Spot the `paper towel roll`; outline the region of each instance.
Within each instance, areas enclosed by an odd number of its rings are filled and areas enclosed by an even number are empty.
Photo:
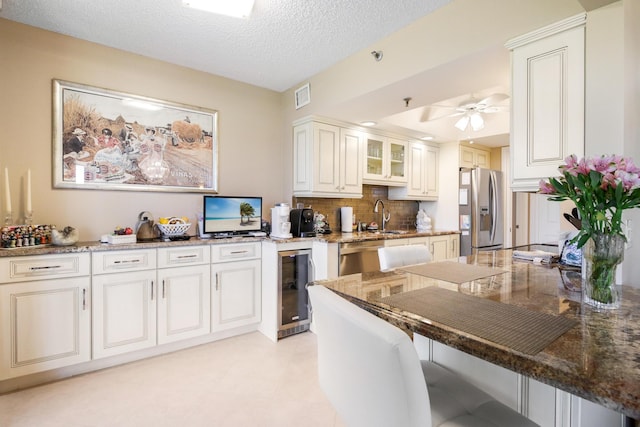
[[[353,207],[341,207],[341,232],[352,232],[353,230],[352,226],[353,220]]]

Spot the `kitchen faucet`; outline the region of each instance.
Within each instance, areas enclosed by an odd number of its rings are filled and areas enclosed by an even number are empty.
[[[381,199],[377,199],[375,202],[374,207],[374,213],[378,213],[378,206],[380,205],[382,206],[381,213],[381,231],[384,231],[386,223],[390,221],[391,213],[387,211],[387,215],[385,217],[385,209],[384,204]]]

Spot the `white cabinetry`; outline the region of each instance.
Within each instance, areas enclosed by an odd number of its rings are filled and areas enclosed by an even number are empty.
[[[460,145],[460,154],[459,163],[460,167],[473,168],[477,167],[482,168],[490,168],[491,156],[490,151],[474,147],[464,146],[466,145]]]
[[[294,126],[294,174],[293,191],[295,196],[357,198],[362,197],[362,159],[363,155],[362,134],[357,131],[319,122],[308,121]]]
[[[158,249],[158,258],[157,337],[158,345],[207,334],[210,332],[210,308],[211,304],[210,289],[210,246],[194,246]]]
[[[432,201],[438,199],[438,189],[439,185],[438,181],[439,167],[439,148],[437,147],[418,142],[411,142],[409,145],[408,164],[408,181],[406,186],[400,187],[389,188],[388,195],[390,200],[417,200]]]
[[[157,312],[156,301],[157,297],[156,280],[156,249],[147,250],[111,251],[94,253],[92,258],[93,276],[92,282],[93,294],[92,304],[93,314],[93,358],[100,358],[156,346],[156,316]]]
[[[429,248],[431,255],[433,261],[441,261],[449,258],[451,254],[451,241],[449,235],[436,235],[429,237]]]
[[[460,235],[456,233],[457,234],[453,234],[449,235],[449,249],[450,251],[449,258],[458,258],[460,255]]]
[[[626,425],[621,414],[568,393],[488,362],[418,334],[414,334],[414,344],[421,359],[433,361],[451,370],[487,392],[504,404],[521,413],[542,427],[582,427],[621,426]]]
[[[424,245],[428,247],[431,255],[431,261],[441,261],[446,259],[458,257],[459,255],[459,234],[444,234],[442,235],[438,235],[396,239],[388,239],[384,241],[384,246],[420,245]]]
[[[210,330],[210,248],[206,245],[140,250],[99,252],[93,256],[93,350],[94,358],[101,358],[207,334]]]
[[[409,245],[424,245],[428,247],[431,255],[431,261],[441,261],[450,258],[452,253],[451,244],[451,239],[450,235],[435,235],[427,237],[419,237],[407,239]]]
[[[0,380],[66,366],[90,360],[90,296],[89,253],[80,254],[63,254],[52,256],[32,256],[5,258],[0,261]]]
[[[408,142],[397,139],[374,135],[367,135],[365,145],[365,160],[364,177],[363,182],[369,184],[379,184],[391,186],[404,185],[407,181],[407,164],[406,160],[407,148]]]
[[[211,312],[212,332],[216,332],[261,322],[261,242],[250,242],[247,243],[213,245],[212,250],[212,308]]]
[[[580,158],[584,153],[584,95],[585,73],[585,14],[581,14],[509,41],[506,45],[512,52],[512,73],[511,164],[512,190],[517,191],[536,191],[541,178],[559,175],[558,167],[568,155],[575,154]]]

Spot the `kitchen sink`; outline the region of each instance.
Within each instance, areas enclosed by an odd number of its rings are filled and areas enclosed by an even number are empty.
[[[406,230],[384,230],[382,231],[375,231],[371,233],[376,234],[396,234],[400,235],[401,234],[406,234],[410,232]]]

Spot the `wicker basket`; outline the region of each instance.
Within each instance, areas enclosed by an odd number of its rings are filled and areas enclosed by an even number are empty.
[[[162,224],[158,223],[157,225],[162,234],[166,236],[176,236],[181,235],[187,232],[191,225],[190,223],[168,224]]]

